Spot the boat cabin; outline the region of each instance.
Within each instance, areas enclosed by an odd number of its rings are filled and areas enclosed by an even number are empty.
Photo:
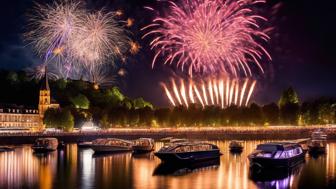
[[[294,157],[299,155],[303,153],[302,147],[298,144],[294,143],[264,143],[266,144],[262,144],[258,145],[256,150],[254,154],[255,157],[266,158],[282,159],[286,159]]]
[[[215,145],[206,143],[181,143],[179,144],[174,144],[167,146],[163,147],[160,151],[164,151],[168,152],[179,153],[191,152],[200,151],[207,151],[215,149],[218,149]]]
[[[108,138],[104,139],[97,139],[93,141],[92,140],[92,145],[110,146],[122,146],[131,147],[132,145],[132,143],[128,141],[120,139]]]
[[[58,144],[58,140],[55,138],[38,138],[37,140],[36,138],[35,145],[38,146],[57,146]]]

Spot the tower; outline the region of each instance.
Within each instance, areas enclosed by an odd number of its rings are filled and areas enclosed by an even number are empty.
[[[45,76],[43,80],[42,79],[42,84],[39,93],[39,94],[39,113],[40,116],[43,120],[44,114],[46,111],[51,105],[50,89],[49,86],[47,74],[47,70],[45,70]]]

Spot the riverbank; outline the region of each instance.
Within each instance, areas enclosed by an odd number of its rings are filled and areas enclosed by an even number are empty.
[[[82,141],[88,141],[104,137],[111,137],[127,139],[134,139],[142,137],[148,137],[156,139],[160,139],[166,137],[170,137],[207,140],[220,140],[224,139],[233,140],[231,139],[240,140],[287,140],[303,138],[309,138],[312,132],[317,129],[322,128],[328,135],[328,139],[336,140],[336,126],[307,126],[303,127],[293,126],[271,126],[269,127],[218,127],[196,128],[154,128],[132,129],[121,128],[119,129],[111,129],[102,131],[88,132],[47,133],[37,132],[15,133],[0,133],[0,144],[14,144],[33,143],[37,137],[55,137],[64,142],[71,143]]]

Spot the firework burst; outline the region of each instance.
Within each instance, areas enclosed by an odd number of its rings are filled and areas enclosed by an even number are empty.
[[[89,14],[83,19],[81,23],[82,27],[78,29],[76,34],[70,44],[71,48],[70,49],[73,53],[75,59],[79,59],[81,62],[97,64],[103,63],[109,58],[118,58],[122,57],[123,53],[128,49],[129,40],[123,27],[121,27],[119,22],[115,18],[117,13],[111,12],[106,13],[102,11],[99,11],[94,14]]]
[[[219,73],[223,74],[237,76],[241,74],[248,75],[252,75],[251,66],[254,63],[263,73],[263,68],[260,61],[264,56],[271,57],[260,42],[269,40],[268,35],[262,31],[258,24],[261,21],[265,21],[266,19],[258,15],[251,8],[254,4],[264,2],[264,0],[251,0],[247,1],[239,0],[186,0],[179,3],[168,1],[169,5],[168,14],[162,15],[158,14],[151,24],[141,29],[147,31],[143,38],[151,35],[150,47],[156,51],[152,64],[153,67],[160,57],[162,57],[164,64],[172,64],[184,71],[185,69],[191,77],[195,73]],[[154,10],[152,7],[147,9]]]
[[[60,0],[48,5],[36,4],[33,15],[31,14],[28,27],[30,31],[24,34],[26,38],[40,56],[44,57],[44,65],[49,67],[53,70],[62,78],[70,78],[74,79],[83,78],[87,78],[92,82],[105,83],[109,79],[113,80],[113,77],[107,77],[103,69],[110,66],[106,64],[114,65],[116,59],[124,59],[124,54],[129,51],[130,41],[128,37],[128,33],[124,28],[124,22],[118,20],[117,17],[122,15],[122,11],[108,12],[102,10],[98,11],[89,11],[84,8],[83,3],[67,0],[62,1]],[[36,68],[36,75],[38,75],[40,68]]]
[[[36,4],[34,13],[30,16],[28,28],[31,30],[24,35],[31,45],[32,44],[39,55],[44,56],[46,60],[53,56],[63,54],[63,50],[68,47],[77,31],[80,27],[80,18],[85,15],[80,3],[71,1],[63,2],[59,1],[55,1],[53,4],[49,5]]]

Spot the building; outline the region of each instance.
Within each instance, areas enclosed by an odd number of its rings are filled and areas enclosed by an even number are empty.
[[[48,108],[59,108],[59,104],[52,102],[50,89],[49,87],[48,78],[46,74],[44,79],[43,79],[39,93],[39,100],[38,109],[23,107],[25,106],[21,106],[5,104],[0,105],[0,131],[13,131],[32,130],[34,131],[44,129],[43,120],[44,114]]]
[[[42,121],[39,115],[39,111],[37,109],[29,108],[24,108],[23,106],[11,105],[1,105],[0,112],[0,131],[7,130],[37,130],[41,129],[42,123]]]
[[[51,94],[49,86],[48,79],[47,75],[45,75],[45,79],[42,82],[41,87],[39,93],[39,104],[38,106],[40,118],[43,119],[45,113],[47,109],[52,108],[59,108],[59,104],[55,103],[51,98]]]

